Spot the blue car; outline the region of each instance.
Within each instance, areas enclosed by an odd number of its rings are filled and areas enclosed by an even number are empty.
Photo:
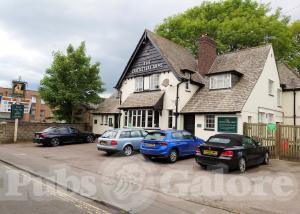
[[[186,131],[182,130],[159,130],[153,131],[148,133],[145,138],[140,148],[140,153],[146,158],[163,158],[167,159],[171,163],[175,163],[179,157],[187,156],[196,154],[196,149],[199,145],[204,143],[203,140],[194,136],[190,133]]]

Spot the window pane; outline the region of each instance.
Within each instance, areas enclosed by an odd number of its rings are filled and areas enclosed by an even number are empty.
[[[153,111],[152,110],[148,110],[148,122],[147,127],[154,127],[152,126],[153,118]]]
[[[131,131],[131,137],[134,138],[138,137],[142,137],[141,132],[137,130],[135,131]]]
[[[164,139],[166,135],[165,133],[157,132],[151,132],[147,134],[145,138],[147,140],[164,140]]]
[[[143,77],[136,77],[135,80],[135,91],[143,91],[143,84],[144,86],[143,81]]]
[[[168,128],[173,128],[173,110],[169,110],[168,113]]]
[[[145,126],[146,124],[145,125],[146,121],[145,123],[146,117],[146,110],[142,110],[142,125],[140,126],[145,127],[147,126]]]
[[[209,143],[216,143],[227,144],[232,140],[225,138],[219,138],[213,137],[209,139],[208,142]]]
[[[154,111],[154,127],[159,127],[159,112],[158,111]]]
[[[173,132],[172,135],[173,140],[174,139],[181,140],[183,139],[183,136],[181,132]]]
[[[193,140],[194,139],[192,135],[193,134],[191,134],[188,132],[183,132],[183,137],[184,139]]]
[[[205,128],[210,129],[214,129],[215,127],[215,116],[213,115],[206,115],[205,118]]]
[[[102,135],[100,136],[103,138],[111,138],[109,139],[114,138],[115,138],[117,133],[116,131],[107,131]]]
[[[121,133],[119,137],[120,138],[130,138],[130,131],[125,131],[121,132]]]

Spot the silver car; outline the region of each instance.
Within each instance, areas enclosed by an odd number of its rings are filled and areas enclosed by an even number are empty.
[[[112,154],[118,152],[123,152],[124,155],[128,156],[132,155],[133,151],[138,151],[143,140],[147,133],[142,129],[114,129],[116,130],[111,130],[107,131],[103,134],[97,139],[97,149],[100,151],[104,151],[108,154]]]

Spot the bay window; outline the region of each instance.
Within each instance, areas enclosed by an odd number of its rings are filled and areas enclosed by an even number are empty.
[[[210,77],[210,84],[209,88],[212,89],[220,89],[231,88],[231,74],[218,74],[220,75],[215,75]]]
[[[144,90],[144,78],[142,77],[136,77],[135,80],[135,91],[138,92],[139,92]]]
[[[143,109],[134,109],[130,110],[124,111],[124,127],[132,127],[151,128],[158,128],[159,126],[159,113],[158,111],[147,109],[149,110]]]

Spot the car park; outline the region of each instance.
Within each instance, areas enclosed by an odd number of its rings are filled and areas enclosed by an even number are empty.
[[[90,143],[94,142],[95,137],[93,133],[87,132],[82,132],[75,128],[69,127],[50,127],[40,132],[36,132],[33,141],[35,143],[50,146],[57,146],[61,144],[70,143],[83,143],[85,142]]]
[[[232,170],[237,169],[241,172],[246,172],[247,167],[262,164],[269,164],[269,152],[267,148],[261,145],[261,143],[250,138],[242,135],[234,134],[218,134],[213,136],[212,136],[203,144],[198,147],[197,150],[196,157],[195,155],[196,162],[204,168],[208,166],[215,166],[224,168],[227,170]]]
[[[140,149],[141,154],[146,158],[162,158],[167,159],[171,164],[177,161],[178,157],[188,156],[191,155],[195,155],[197,147],[204,142],[203,140],[194,136],[190,133],[186,131],[182,130],[159,130],[153,131],[148,133],[143,142]]]
[[[116,130],[111,130],[107,131],[100,136],[97,140],[97,149],[100,151],[104,151],[109,155],[114,153],[121,152],[126,156],[128,156],[132,155],[134,151],[138,151],[140,147],[141,142],[143,141],[144,137],[147,133],[142,129],[114,129]]]

